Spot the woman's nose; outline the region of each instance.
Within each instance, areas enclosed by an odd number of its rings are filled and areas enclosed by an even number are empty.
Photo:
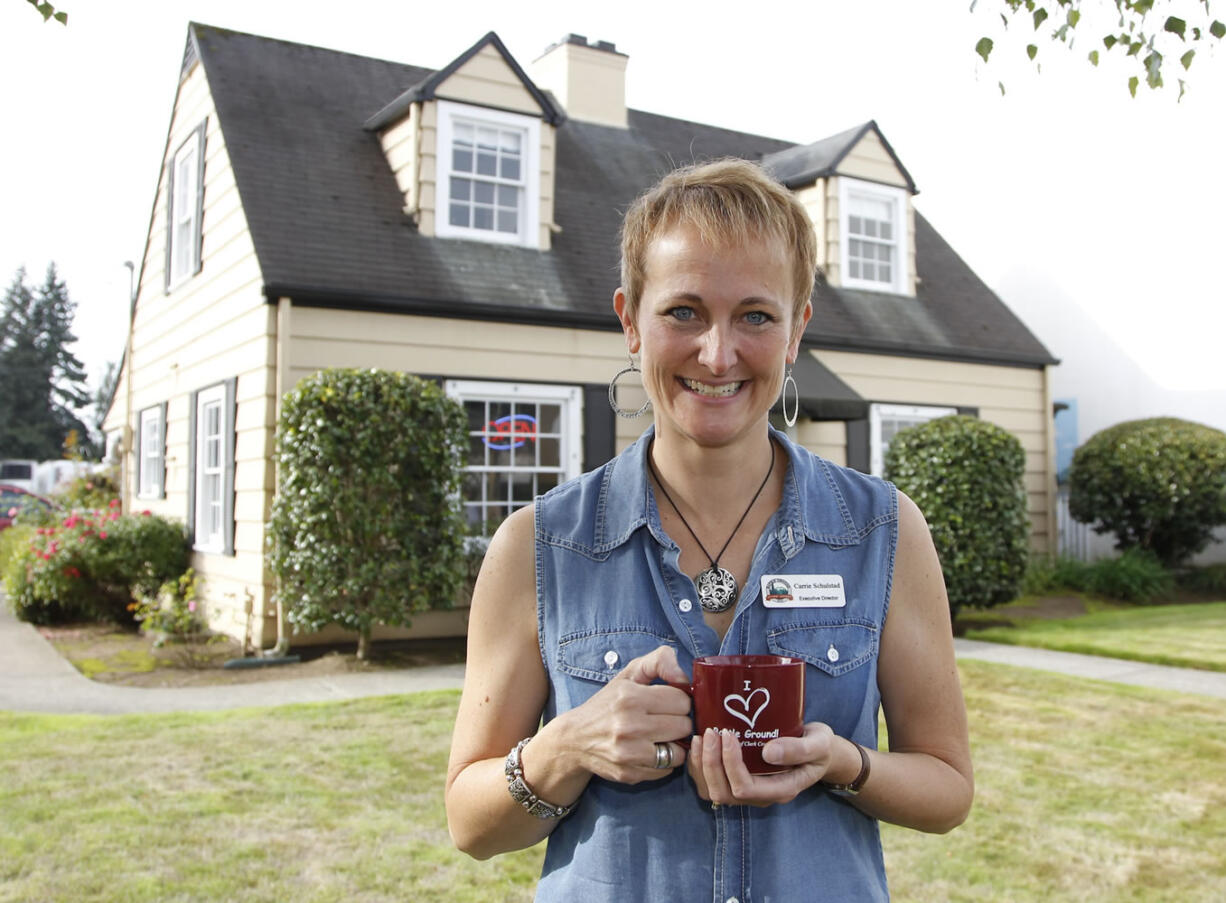
[[[715,375],[719,375],[730,369],[736,363],[736,353],[732,337],[726,330],[717,325],[712,325],[702,336],[699,358],[699,362]]]

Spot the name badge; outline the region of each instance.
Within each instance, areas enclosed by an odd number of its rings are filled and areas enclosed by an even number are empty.
[[[792,574],[788,575],[764,575],[761,579],[761,589],[763,604],[769,608],[841,608],[846,606],[846,600],[843,579],[841,574],[803,575]]]

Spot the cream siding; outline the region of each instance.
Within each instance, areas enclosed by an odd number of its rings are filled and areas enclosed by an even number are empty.
[[[524,84],[493,45],[488,44],[435,88],[435,94],[438,98],[533,115],[540,115],[540,106]]]
[[[836,173],[869,181],[907,188],[907,182],[876,132],[869,130],[850,150],[838,164]]]
[[[148,510],[185,522],[189,499],[190,393],[236,377],[235,496],[235,556],[194,552],[192,563],[201,578],[201,598],[215,628],[243,637],[247,627],[246,608],[249,599],[259,613],[266,594],[263,561],[268,438],[266,417],[270,329],[261,276],[203,68],[197,63],[181,83],[174,107],[167,146],[168,161],[201,121],[207,118],[202,226],[202,271],[164,291],[167,190],[165,164],[160,174],[139,284],[128,364],[131,370],[123,374],[109,422],[119,421],[130,406],[131,430],[140,409],[167,402],[166,447],[166,499],[133,500],[135,464],[132,454],[125,455],[123,474],[128,510]]]
[[[422,104],[414,103],[410,108],[408,116],[380,134],[381,145],[404,200],[403,211],[409,215],[415,215],[417,211],[420,179],[418,168],[420,163],[421,114]]]
[[[1012,367],[820,350],[815,356],[866,400],[875,403],[969,407],[977,408],[979,418],[1002,427],[1017,436],[1026,455],[1025,482],[1032,525],[1031,542],[1037,552],[1055,548],[1053,517],[1054,496],[1048,484],[1050,471],[1051,418],[1048,414],[1048,377],[1045,369]]]
[[[801,418],[792,430],[793,440],[811,451],[836,464],[847,466],[846,448],[846,424],[841,421],[812,421]]]
[[[831,258],[827,244],[827,206],[826,195],[828,180],[820,177],[814,184],[796,190],[795,195],[808,214],[815,230],[815,235],[818,267],[827,272]],[[837,245],[833,260],[837,260]]]

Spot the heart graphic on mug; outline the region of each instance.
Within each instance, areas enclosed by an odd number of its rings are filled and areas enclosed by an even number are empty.
[[[760,687],[744,696],[734,694],[730,694],[725,697],[723,702],[725,710],[731,715],[746,723],[750,729],[754,728],[757,719],[769,704],[770,694],[767,689]],[[759,706],[750,715],[751,707],[751,702],[758,694],[762,694],[763,700]]]

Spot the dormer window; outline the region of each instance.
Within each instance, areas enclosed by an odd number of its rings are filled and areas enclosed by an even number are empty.
[[[438,193],[437,235],[536,247],[539,240],[539,169],[540,123],[539,118],[440,100],[438,104]]]
[[[908,276],[906,272],[907,248],[906,224],[907,196],[903,189],[842,177],[840,181],[841,245],[844,278],[842,283],[848,287],[896,293],[907,293]]]

